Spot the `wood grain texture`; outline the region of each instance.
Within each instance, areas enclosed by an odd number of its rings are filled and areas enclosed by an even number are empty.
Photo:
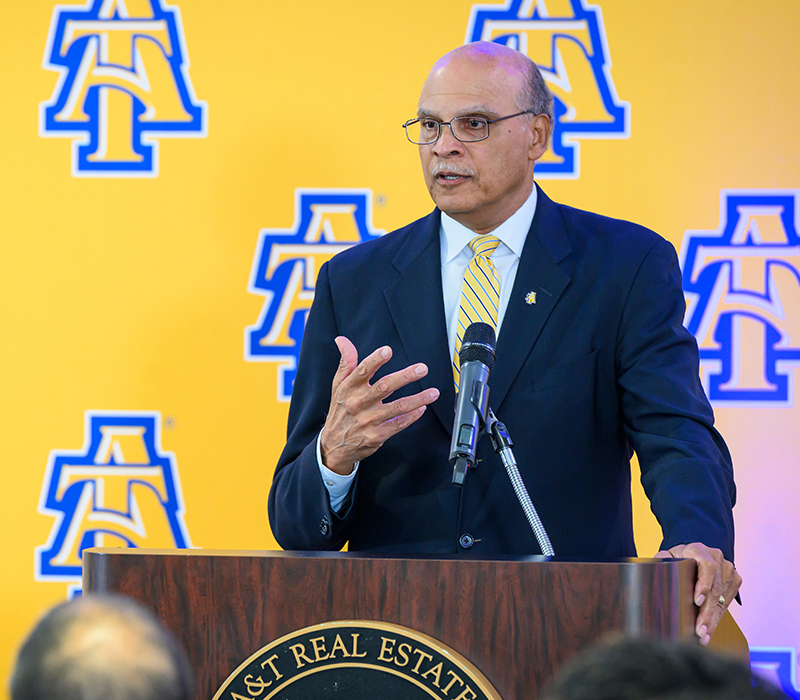
[[[242,662],[271,641],[305,627],[332,620],[373,620],[396,623],[429,635],[468,658],[489,680],[505,700],[533,699],[566,660],[607,633],[643,634],[672,639],[692,638],[696,611],[691,599],[696,568],[693,561],[633,559],[616,562],[549,561],[542,557],[496,560],[374,558],[351,553],[230,552],[201,550],[92,549],[84,552],[84,590],[123,592],[149,605],[185,645],[198,676],[198,698],[208,699]]]

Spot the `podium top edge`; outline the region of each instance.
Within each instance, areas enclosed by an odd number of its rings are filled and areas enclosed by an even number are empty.
[[[190,549],[156,549],[99,547],[83,550],[83,556],[130,556],[134,557],[149,556],[195,557],[292,558],[340,559],[347,560],[401,560],[487,562],[526,563],[615,564],[650,564],[667,565],[677,562],[686,562],[691,560],[672,558],[667,559],[634,557],[615,559],[564,557],[550,557],[539,555],[524,555],[520,556],[508,555],[466,556],[454,553],[424,554],[368,552],[256,550],[230,550],[194,548]]]

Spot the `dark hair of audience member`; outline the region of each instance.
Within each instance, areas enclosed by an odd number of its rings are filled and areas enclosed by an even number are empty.
[[[91,594],[73,601],[60,604],[53,608],[39,621],[21,646],[11,680],[11,700],[193,700],[195,687],[193,672],[183,649],[152,611],[127,597],[108,594]]]
[[[753,675],[749,665],[735,658],[715,653],[695,643],[673,643],[643,638],[625,639],[603,642],[579,655],[571,662],[564,666],[542,697],[543,700],[775,700],[788,698],[783,692]]]

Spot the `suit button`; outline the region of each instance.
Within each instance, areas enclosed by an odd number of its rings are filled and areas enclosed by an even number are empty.
[[[475,541],[472,535],[468,534],[463,534],[459,539],[459,543],[461,547],[467,549],[473,546]]]
[[[322,520],[320,521],[319,528],[322,535],[327,535],[330,529],[329,522],[327,516],[323,516]]]

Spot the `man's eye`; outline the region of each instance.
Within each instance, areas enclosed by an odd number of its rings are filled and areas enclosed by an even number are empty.
[[[426,119],[427,120],[421,120],[420,122],[421,128],[431,131],[438,129],[438,122],[434,120],[430,120]]]
[[[476,118],[469,118],[464,121],[465,128],[473,130],[478,130],[484,127],[485,123],[484,119]]]

